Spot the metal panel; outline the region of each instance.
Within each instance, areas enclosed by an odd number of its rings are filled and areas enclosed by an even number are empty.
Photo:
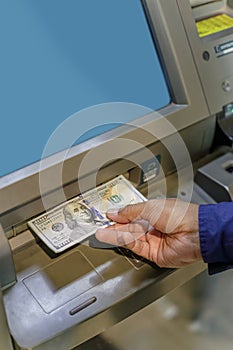
[[[7,324],[5,312],[3,303],[2,296],[1,287],[0,290],[0,349],[5,350],[13,350],[13,348],[10,335],[9,332],[8,326]]]
[[[13,284],[16,280],[16,277],[14,265],[11,249],[7,238],[2,228],[1,223],[0,226],[0,284],[3,290]]]
[[[26,251],[16,255],[17,264],[21,270],[18,274],[18,281],[16,285],[4,292],[4,300],[10,329],[14,340],[21,349],[51,349],[63,350],[74,347],[124,319],[160,297],[169,291],[182,284],[206,268],[205,264],[201,262],[185,268],[176,270],[168,269],[161,269],[155,266],[144,265],[139,270],[133,267],[125,257],[110,251],[105,251],[90,249],[85,246],[80,247],[65,255],[74,259],[73,270],[77,270],[75,254],[80,253],[95,266],[92,273],[102,275],[102,281],[93,282],[92,287],[88,286],[85,291],[79,296],[79,281],[82,285],[82,279],[64,285],[57,282],[60,278],[59,262],[64,261],[63,269],[66,269],[66,262],[63,257],[53,263],[54,272],[52,277],[48,272],[51,267],[51,261],[41,250],[38,246],[34,245]],[[49,287],[48,300],[40,300],[45,284],[41,285],[41,291],[34,290],[33,283],[39,279],[47,279],[46,291]],[[66,289],[71,296],[71,290],[73,294],[69,300],[65,297],[64,301],[56,299],[56,295],[60,297]],[[46,306],[51,303],[54,305],[54,299],[51,294],[53,290],[57,305],[55,309]],[[58,262],[58,268],[55,276],[56,263]]]
[[[211,114],[215,114],[221,111],[223,106],[233,101],[233,87],[232,83],[233,61],[233,52],[219,57],[217,52],[219,47],[222,45],[228,45],[233,42],[233,28],[228,29],[202,38],[199,37],[196,26],[196,19],[214,16],[220,13],[225,13],[232,17],[233,15],[233,6],[232,1],[218,1],[203,5],[196,8],[192,9],[188,1],[178,0],[177,1],[185,28],[187,34],[188,40],[192,43],[190,47],[196,64],[199,75]]]

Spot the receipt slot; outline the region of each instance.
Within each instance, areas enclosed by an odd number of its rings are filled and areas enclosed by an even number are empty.
[[[204,166],[199,169],[197,173],[195,182],[207,192],[216,202],[231,201],[233,200],[233,153],[227,153]]]

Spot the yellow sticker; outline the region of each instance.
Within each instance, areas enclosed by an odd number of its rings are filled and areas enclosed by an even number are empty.
[[[233,18],[225,14],[222,14],[212,17],[196,22],[197,29],[198,31],[199,37],[202,37],[210,35],[221,31],[233,27]]]

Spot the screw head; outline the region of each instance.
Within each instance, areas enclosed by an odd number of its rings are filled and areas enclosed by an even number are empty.
[[[231,92],[232,91],[232,87],[230,81],[226,80],[224,81],[223,81],[222,85],[222,89],[226,92]]]

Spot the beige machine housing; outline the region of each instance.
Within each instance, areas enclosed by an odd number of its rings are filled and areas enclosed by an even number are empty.
[[[73,148],[72,152],[63,165],[62,188],[56,180],[56,176],[61,166],[62,152],[50,157],[39,174],[39,164],[34,164],[0,179],[1,198],[0,207],[0,222],[8,237],[15,266],[16,276],[12,272],[12,278],[0,296],[0,306],[4,305],[6,316],[0,308],[0,320],[8,320],[9,334],[0,338],[0,346],[7,350],[12,348],[9,342],[10,333],[16,349],[50,349],[65,350],[73,348],[144,307],[174,288],[190,279],[204,269],[206,265],[198,263],[180,270],[163,269],[144,261],[143,265],[133,256],[125,257],[122,252],[109,249],[93,248],[86,245],[80,245],[58,257],[50,256],[27,228],[27,221],[33,217],[44,212],[42,196],[52,208],[62,202],[61,188],[69,200],[80,193],[77,177],[77,168],[86,154],[91,150],[97,153],[107,148],[111,160],[99,169],[96,186],[123,173],[146,195],[147,185],[135,180],[141,169],[126,158],[130,154],[143,161],[145,147],[161,159],[161,167],[168,181],[168,195],[185,196],[193,185],[193,178],[188,177],[185,181],[185,161],[183,186],[177,189],[177,182],[169,180],[177,170],[173,160],[165,146],[167,141],[175,148],[175,132],[161,128],[160,136],[156,139],[151,135],[160,126],[153,112],[135,121],[136,128],[122,127],[106,133]],[[168,120],[183,138],[193,163],[209,153],[213,141],[217,114],[225,104],[233,101],[233,94],[223,91],[222,86],[224,79],[232,80],[233,62],[231,55],[220,60],[214,56],[213,47],[222,40],[231,40],[231,30],[221,34],[221,37],[202,40],[198,37],[195,23],[195,19],[202,11],[183,0],[144,0],[143,3],[152,35],[166,76],[171,96],[171,103],[160,111],[161,115]],[[120,150],[116,158],[114,142],[119,137],[137,141],[143,146],[128,150]],[[231,13],[232,1],[220,1],[203,6],[203,11],[210,14],[219,11],[220,4]],[[97,169],[92,164],[82,178],[86,190],[92,189],[92,175]],[[205,202],[206,198],[195,187],[192,199],[197,202]],[[159,176],[151,180],[150,186],[154,187],[156,196],[160,180]],[[41,191],[39,180],[41,174],[48,179],[46,187]],[[208,62],[203,59],[204,50],[211,54]]]

